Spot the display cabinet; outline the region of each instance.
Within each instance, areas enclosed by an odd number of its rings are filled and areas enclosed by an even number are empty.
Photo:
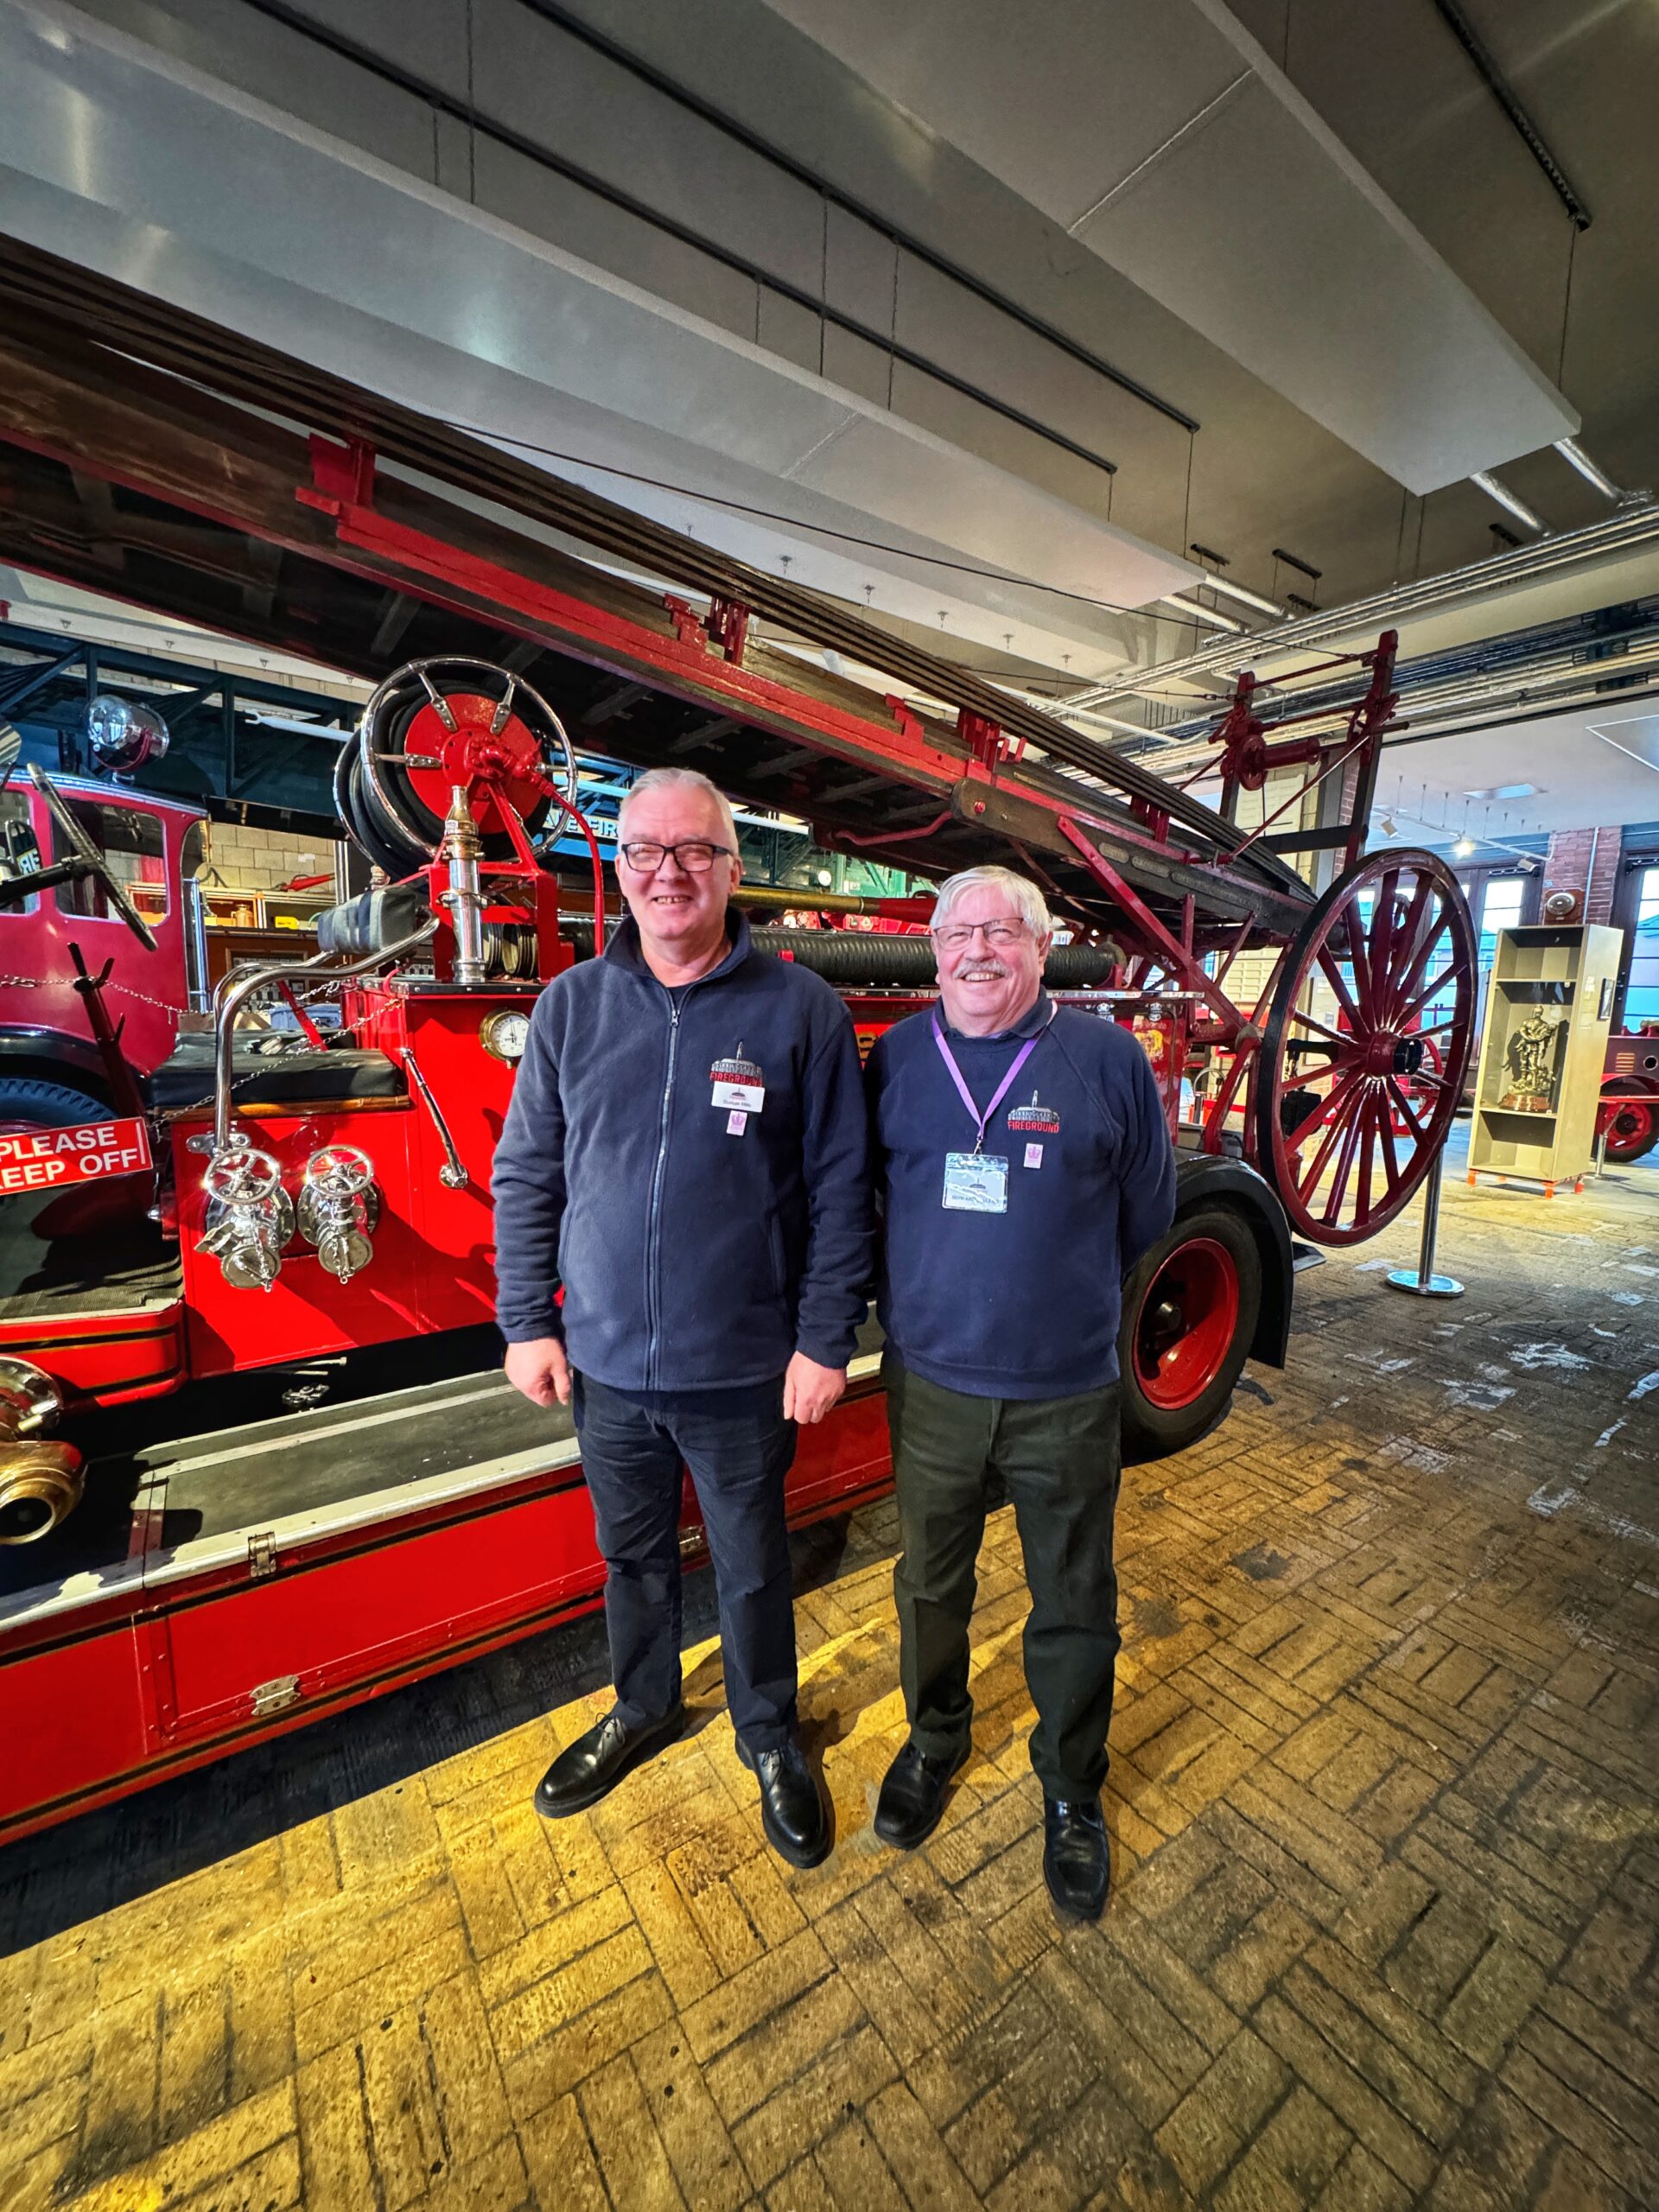
[[[1541,924],[1499,931],[1488,988],[1469,1153],[1468,1179],[1473,1185],[1481,1174],[1540,1182],[1549,1197],[1562,1182],[1579,1188],[1592,1162],[1604,1065],[1619,960],[1620,932],[1601,925]]]

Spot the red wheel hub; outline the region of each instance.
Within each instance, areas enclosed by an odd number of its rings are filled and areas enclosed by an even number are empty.
[[[1643,1157],[1652,1147],[1659,1118],[1659,1099],[1625,1095],[1604,1103],[1601,1111],[1604,1117],[1604,1155],[1615,1160]]]
[[[499,731],[493,728],[501,702],[480,694],[448,694],[445,703],[457,728],[449,730],[435,703],[423,704],[410,721],[402,746],[406,756],[438,761],[437,767],[409,766],[407,772],[415,797],[441,821],[448,812],[453,788],[459,784],[468,790],[470,810],[481,835],[506,830],[502,801],[522,822],[548,793],[537,739],[518,714],[509,714]]]
[[[1198,1237],[1173,1249],[1147,1285],[1135,1324],[1133,1355],[1136,1382],[1148,1402],[1164,1410],[1180,1410],[1198,1402],[1224,1368],[1237,1330],[1241,1303],[1238,1273],[1232,1254],[1216,1238]]]

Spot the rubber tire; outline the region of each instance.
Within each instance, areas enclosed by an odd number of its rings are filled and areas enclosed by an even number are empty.
[[[1643,1159],[1659,1145],[1659,1095],[1648,1092],[1604,1092],[1600,1103],[1603,1109],[1612,1106],[1616,1109],[1622,1103],[1643,1105],[1649,1109],[1651,1118],[1648,1138],[1633,1148],[1613,1153],[1607,1148],[1604,1139],[1604,1157],[1622,1166]]]
[[[1126,1463],[1134,1464],[1174,1454],[1200,1440],[1226,1414],[1256,1331],[1262,1301],[1262,1262],[1256,1242],[1244,1217],[1234,1208],[1210,1204],[1179,1215],[1166,1235],[1143,1255],[1125,1281],[1118,1347],[1121,1385],[1122,1452]],[[1170,1408],[1153,1405],[1138,1385],[1133,1357],[1135,1332],[1147,1287],[1172,1255],[1185,1242],[1207,1236],[1224,1246],[1232,1258],[1238,1278],[1239,1311],[1234,1338],[1217,1374],[1203,1393],[1185,1408]]]
[[[0,1123],[17,1120],[30,1121],[41,1128],[69,1128],[89,1122],[106,1121],[110,1116],[109,1106],[85,1092],[46,1080],[0,1074]]]
[[[410,844],[393,823],[385,818],[365,776],[358,742],[346,748],[348,757],[337,778],[336,792],[342,817],[359,847],[373,864],[382,869],[392,883],[406,880],[427,863],[431,855],[423,849]]]

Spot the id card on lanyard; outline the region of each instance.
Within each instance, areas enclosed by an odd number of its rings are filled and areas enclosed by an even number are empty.
[[[976,1126],[976,1141],[972,1153],[947,1153],[941,1203],[944,1210],[1004,1215],[1007,1208],[1008,1162],[1006,1157],[982,1152],[985,1128],[1036,1047],[1043,1032],[1026,1040],[983,1112],[977,1108],[947,1041],[936,1011],[931,1019],[934,1040],[957,1091]],[[1052,1021],[1055,1009],[1051,1004],[1048,1020]]]

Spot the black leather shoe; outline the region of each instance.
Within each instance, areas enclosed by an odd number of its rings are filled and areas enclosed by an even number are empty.
[[[816,1866],[828,1856],[832,1841],[827,1808],[817,1778],[808,1765],[798,1743],[791,1741],[780,1748],[754,1754],[740,1739],[737,1747],[741,1764],[758,1777],[764,1830],[772,1847],[790,1863],[803,1869]]]
[[[939,1759],[925,1754],[912,1742],[907,1742],[896,1756],[883,1779],[874,1821],[874,1832],[883,1840],[904,1851],[917,1848],[937,1827],[942,1815],[950,1781],[967,1761],[967,1750],[953,1759]]]
[[[666,1719],[645,1729],[630,1730],[613,1711],[560,1754],[537,1787],[534,1801],[537,1810],[548,1818],[566,1817],[599,1802],[632,1769],[678,1738],[684,1726],[683,1707],[677,1707]]]
[[[1109,1844],[1099,1802],[1058,1802],[1046,1797],[1044,1872],[1048,1890],[1058,1912],[1065,1918],[1084,1921],[1098,1920],[1106,1904],[1110,1873]]]

